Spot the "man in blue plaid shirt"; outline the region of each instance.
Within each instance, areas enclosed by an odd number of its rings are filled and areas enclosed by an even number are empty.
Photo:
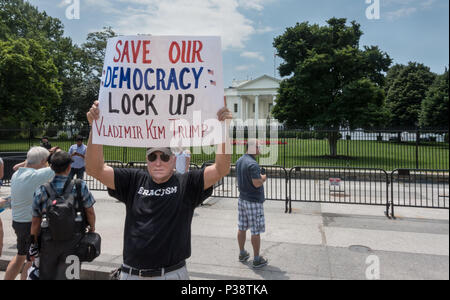
[[[66,262],[66,257],[70,255],[74,255],[77,246],[82,236],[81,234],[75,234],[74,239],[67,242],[53,241],[45,234],[41,236],[41,240],[40,251],[38,250],[37,239],[41,230],[43,211],[48,205],[48,194],[43,185],[35,191],[34,195],[32,227],[31,234],[34,239],[29,255],[31,259],[39,255],[40,259],[39,266],[40,279],[66,279],[66,271],[68,266]],[[70,180],[68,175],[70,174],[72,159],[67,152],[59,151],[52,156],[50,164],[55,173],[55,176],[51,184],[56,193],[62,194],[67,180]],[[81,180],[81,188],[82,204],[85,210],[86,219],[88,226],[90,232],[95,232],[95,214],[93,206],[95,201],[85,182]],[[72,190],[73,197],[76,197],[77,193],[76,185],[74,184]]]

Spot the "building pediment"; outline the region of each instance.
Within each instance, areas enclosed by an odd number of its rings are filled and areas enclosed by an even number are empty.
[[[257,90],[263,90],[272,89],[277,90],[279,87],[281,81],[275,78],[271,77],[267,75],[263,75],[263,76],[257,78],[253,80],[247,81],[235,87],[238,91]]]

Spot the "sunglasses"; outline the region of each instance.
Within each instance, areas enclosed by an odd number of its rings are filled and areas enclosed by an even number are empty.
[[[163,153],[160,155],[159,156],[162,162],[168,162],[170,160],[170,156],[164,153]],[[155,162],[158,157],[158,155],[154,153],[150,153],[152,154],[148,155],[148,160],[151,162]]]

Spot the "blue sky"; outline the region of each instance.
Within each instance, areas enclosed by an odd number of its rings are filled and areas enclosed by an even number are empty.
[[[28,1],[50,15],[61,19],[65,27],[65,35],[71,37],[78,45],[84,42],[88,33],[101,30],[105,26],[110,26],[119,34],[130,34],[147,33],[155,35],[218,35],[222,36],[225,86],[229,86],[233,79],[244,80],[258,77],[264,74],[274,76],[274,56],[273,39],[284,32],[286,27],[294,26],[298,22],[307,21],[312,24],[323,24],[331,17],[343,17],[360,23],[364,34],[361,40],[361,45],[377,45],[391,56],[395,63],[420,62],[430,67],[433,72],[442,73],[449,62],[449,0],[284,0],[79,0],[80,19],[68,19],[65,10],[78,0],[30,0]],[[380,6],[379,19],[367,19],[365,10],[377,1]],[[276,58],[275,65],[280,64],[280,58]]]

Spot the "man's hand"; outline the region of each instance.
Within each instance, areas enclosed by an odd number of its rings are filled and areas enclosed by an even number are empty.
[[[99,106],[99,102],[98,101],[94,101],[94,102],[90,109],[87,113],[87,118],[90,125],[92,125],[93,121],[99,119],[100,112],[98,106]]]
[[[93,226],[93,227],[89,225],[88,228],[88,232],[90,233],[94,233],[96,229],[95,230],[95,226]]]
[[[54,147],[53,147],[48,151],[52,154],[53,154],[57,152],[62,151],[60,148],[61,147],[56,146]]]
[[[231,112],[227,107],[223,107],[223,108],[219,110],[217,114],[219,122],[220,121],[231,120],[233,117]]]
[[[25,160],[24,162],[17,164],[13,166],[13,170],[16,171],[20,168],[22,167],[26,167],[27,165],[27,161]]]

